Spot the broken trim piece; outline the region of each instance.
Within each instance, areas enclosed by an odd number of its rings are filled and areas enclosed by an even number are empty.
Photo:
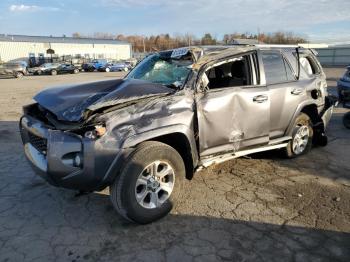
[[[282,143],[284,144],[273,145],[252,149],[245,150],[232,153],[225,154],[218,156],[209,159],[203,160],[199,163],[199,167],[196,170],[196,172],[215,164],[223,163],[223,162],[237,158],[247,155],[260,152],[276,149],[287,147],[288,143]]]

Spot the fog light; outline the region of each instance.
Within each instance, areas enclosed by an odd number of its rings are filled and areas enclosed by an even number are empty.
[[[80,154],[76,154],[75,158],[74,159],[74,166],[79,167],[81,167],[83,163],[82,158]]]

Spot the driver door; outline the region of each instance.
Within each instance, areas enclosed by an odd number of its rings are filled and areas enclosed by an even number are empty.
[[[269,137],[270,102],[268,88],[260,85],[257,54],[254,53],[230,59],[207,68],[200,79],[204,79],[204,87],[197,98],[197,108],[199,133],[200,151],[200,156],[207,156],[232,151],[234,152],[249,147],[268,144]]]

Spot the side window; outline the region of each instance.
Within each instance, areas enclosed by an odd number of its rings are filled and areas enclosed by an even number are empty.
[[[213,67],[206,71],[207,76],[209,81],[209,86],[208,84],[209,89],[225,88],[229,87],[242,86],[252,85],[252,71],[251,67],[250,56],[248,55],[229,60],[227,63],[223,63]]]
[[[267,84],[273,84],[282,83],[295,80],[295,77],[293,72],[286,60],[285,60],[280,52],[272,51],[263,51],[262,54],[262,58],[263,60]]]
[[[310,56],[312,55],[301,55],[299,59],[301,65],[307,73],[309,75],[315,75],[320,73],[320,69],[313,57]]]

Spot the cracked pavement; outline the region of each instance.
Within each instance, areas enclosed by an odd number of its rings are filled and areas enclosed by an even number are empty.
[[[120,74],[89,73],[70,76],[48,76],[17,79],[0,80],[1,92],[0,101],[0,261],[180,261],[350,261],[350,131],[342,127],[341,118],[346,109],[336,109],[329,128],[329,143],[327,147],[314,148],[309,154],[296,159],[288,160],[281,157],[280,151],[261,153],[223,163],[196,173],[188,188],[184,202],[163,219],[150,225],[142,226],[127,223],[118,216],[110,203],[107,190],[77,197],[75,192],[50,186],[32,172],[24,157],[18,129],[18,120],[22,105],[30,102],[30,97],[45,85],[84,81],[120,75]],[[330,87],[334,86],[334,79],[343,73],[343,69],[326,69]]]

